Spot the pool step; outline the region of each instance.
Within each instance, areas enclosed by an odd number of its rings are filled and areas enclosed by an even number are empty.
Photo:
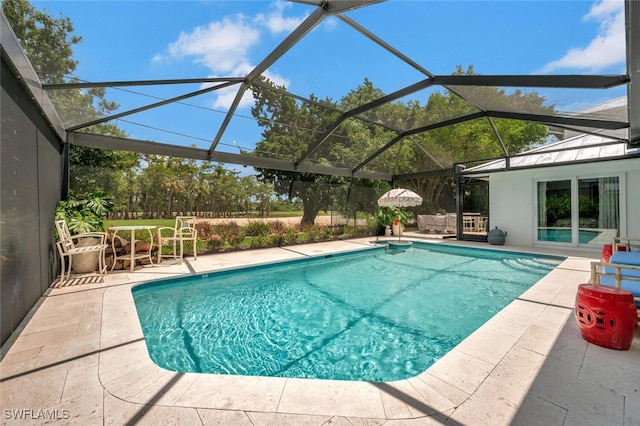
[[[511,267],[516,268],[522,270],[529,270],[532,268],[545,268],[551,270],[561,262],[557,259],[537,258],[533,258],[531,259],[504,259],[503,262]]]

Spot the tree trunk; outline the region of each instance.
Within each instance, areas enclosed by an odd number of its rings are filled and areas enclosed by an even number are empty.
[[[303,199],[303,216],[301,222],[302,226],[308,225],[312,225],[315,223],[315,219],[320,210],[319,205],[314,199]]]
[[[167,199],[166,210],[164,214],[164,218],[170,218],[172,217],[173,199],[173,191],[168,191],[167,195]]]

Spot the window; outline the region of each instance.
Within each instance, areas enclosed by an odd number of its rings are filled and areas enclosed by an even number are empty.
[[[588,235],[589,233],[584,231],[597,231],[605,233],[611,236],[616,236],[618,231],[620,222],[619,211],[619,185],[617,177],[608,177],[606,178],[578,179],[578,186],[579,208],[579,230]],[[587,243],[581,238],[580,243]]]
[[[537,241],[564,243],[575,245],[584,244],[602,244],[608,242],[614,236],[618,235],[620,222],[619,177],[603,177],[601,178],[583,178],[570,180],[542,181],[537,183]]]

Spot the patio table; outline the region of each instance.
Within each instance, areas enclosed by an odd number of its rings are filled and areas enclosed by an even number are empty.
[[[152,255],[151,255],[153,243],[153,235],[152,230],[156,229],[156,226],[138,225],[129,225],[127,226],[112,226],[107,229],[114,232],[112,239],[112,247],[114,255],[114,261],[111,270],[115,267],[116,261],[120,259],[126,260],[130,260],[130,271],[133,272],[135,265],[135,260],[144,258],[148,258],[153,265]],[[130,231],[131,235],[130,240],[131,247],[130,254],[126,255],[117,256],[115,249],[115,237],[118,231]],[[148,253],[136,253],[135,246],[135,231],[145,230],[149,233],[150,241],[149,249]]]

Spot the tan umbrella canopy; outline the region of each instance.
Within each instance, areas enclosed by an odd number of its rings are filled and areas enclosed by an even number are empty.
[[[378,205],[382,206],[399,207],[416,206],[422,204],[423,198],[416,193],[408,189],[399,188],[395,188],[387,192],[381,196],[378,200]]]
[[[416,193],[408,189],[399,188],[395,188],[382,195],[378,200],[378,205],[381,206],[395,207],[397,208],[404,207],[421,205],[424,199]],[[398,241],[400,241],[400,233],[398,233]]]

